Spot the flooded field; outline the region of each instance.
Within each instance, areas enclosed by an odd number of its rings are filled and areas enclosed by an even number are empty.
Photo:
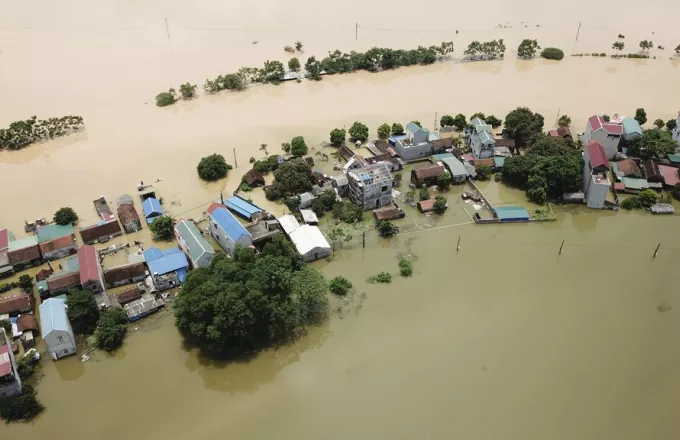
[[[0,425],[0,437],[96,439],[141,438],[417,439],[677,439],[679,431],[680,380],[677,375],[680,296],[674,276],[680,256],[679,217],[560,208],[555,223],[469,226],[469,211],[452,190],[448,214],[432,220],[411,212],[401,223],[404,233],[391,242],[372,237],[364,250],[354,243],[331,261],[314,263],[329,277],[343,273],[357,288],[351,302],[335,304],[329,320],[292,345],[261,353],[252,360],[225,365],[206,360],[184,346],[168,312],[134,326],[123,348],[111,358],[100,353],[84,364],[76,357],[44,364],[44,376],[36,389],[48,410],[30,425]],[[599,3],[578,0],[557,13],[556,4],[524,0],[484,4],[484,19],[475,19],[449,2],[435,0],[407,9],[383,0],[337,4],[209,1],[193,4],[153,1],[84,3],[71,0],[37,5],[0,0],[0,128],[20,118],[83,115],[86,129],[81,133],[14,152],[0,152],[0,224],[21,236],[24,220],[51,216],[61,205],[75,208],[85,225],[97,218],[91,201],[102,195],[112,202],[121,193],[135,194],[137,182],[154,183],[167,211],[178,217],[199,217],[211,200],[236,188],[251,156],[261,157],[260,143],[268,143],[270,154],[295,135],[303,135],[311,147],[326,141],[330,130],[360,120],[374,131],[379,123],[417,119],[432,130],[436,114],[484,112],[502,117],[520,104],[543,114],[549,127],[559,114],[569,113],[577,132],[592,113],[629,114],[644,106],[650,120],[671,118],[678,111],[680,62],[671,50],[680,43],[676,29],[680,4],[674,1]],[[453,40],[458,58],[470,41],[504,38],[508,49],[505,61],[463,64],[454,61],[375,74],[359,73],[208,96],[159,110],[152,101],[156,94],[187,81],[201,85],[206,79],[269,59],[287,60],[282,46],[302,39],[307,55],[381,47],[407,48]],[[562,62],[514,60],[512,52],[523,38],[538,38],[540,45],[561,47],[566,53],[610,51],[618,33],[626,34],[626,52],[637,51],[637,41],[648,38],[667,49],[651,51],[658,59],[621,60],[566,57]],[[218,151],[233,163],[234,150],[239,164],[226,180],[209,184],[199,181],[195,167],[201,157]],[[398,254],[415,254],[414,276],[385,286],[366,284],[366,278],[382,270],[396,274]],[[482,187],[492,202],[529,206],[521,193],[490,182]],[[117,239],[149,241],[147,231]],[[277,212],[258,191],[252,199]],[[663,244],[657,259],[651,258],[657,243]],[[415,221],[431,228],[409,227]],[[556,254],[565,239],[563,255]]]

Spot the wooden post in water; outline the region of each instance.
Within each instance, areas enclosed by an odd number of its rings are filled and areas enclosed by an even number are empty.
[[[166,17],[165,20],[166,30],[167,36],[170,42],[170,36],[168,24],[168,20]]]
[[[362,247],[365,248],[365,230],[362,234]]]
[[[460,243],[461,237],[459,236],[457,244],[457,251],[461,250],[460,249]]]
[[[579,38],[580,29],[582,24],[580,21],[579,24],[577,32],[575,41],[578,41],[578,36]]]
[[[564,243],[564,240],[563,240],[559,250],[559,255],[561,255]]]
[[[654,259],[657,255],[660,247],[660,242],[657,246],[657,247],[654,253],[653,257]]]
[[[238,168],[236,155],[235,148],[233,148],[233,152],[235,168]]]
[[[355,24],[355,40],[358,40],[358,31],[359,25],[357,21]]]

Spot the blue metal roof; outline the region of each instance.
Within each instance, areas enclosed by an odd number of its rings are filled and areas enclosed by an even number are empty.
[[[527,209],[523,207],[511,206],[505,206],[501,207],[495,207],[496,216],[502,221],[506,221],[529,220],[529,214]]]
[[[41,329],[43,338],[53,331],[69,331],[69,324],[66,309],[66,302],[64,299],[56,298],[49,298],[40,305],[40,313]]]
[[[64,225],[58,225],[57,223],[37,228],[36,232],[39,243],[43,243],[55,239],[74,234],[74,230],[72,224]]]
[[[189,264],[185,255],[182,251],[177,248],[172,248],[165,250],[163,250],[153,247],[148,249],[144,252],[144,256],[149,269],[152,274],[156,273],[160,275],[175,271],[184,270],[185,272]]]
[[[157,214],[161,215],[163,214],[163,210],[159,200],[152,198],[145,199],[142,204],[145,218],[153,214]]]
[[[242,235],[250,236],[250,235],[243,225],[225,208],[219,207],[213,211],[211,217],[213,218],[214,222],[218,224],[233,241],[237,241]]]
[[[225,201],[225,204],[229,209],[234,211],[238,214],[247,219],[251,219],[254,214],[262,212],[262,209],[236,196],[232,196]]]
[[[496,168],[501,168],[505,165],[504,164],[506,158],[503,156],[497,156],[493,158],[495,163]]]

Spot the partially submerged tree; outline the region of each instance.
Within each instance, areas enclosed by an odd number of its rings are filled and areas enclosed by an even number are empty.
[[[612,48],[616,50],[621,51],[625,48],[625,43],[621,41],[617,41],[613,43]]]
[[[677,123],[676,119],[671,119],[667,121],[665,125],[667,130],[672,131],[676,129],[677,125]]]
[[[297,156],[302,156],[308,153],[308,148],[302,136],[297,136],[292,139],[291,144],[291,151],[292,155]]]
[[[232,169],[231,165],[227,164],[224,157],[219,154],[212,154],[212,155],[204,157],[200,160],[197,166],[197,172],[200,178],[207,181],[213,181],[218,180],[227,176],[228,172]]]
[[[488,180],[490,177],[492,173],[492,168],[488,165],[480,164],[475,167],[476,175],[477,173],[476,180]]]
[[[502,120],[499,119],[492,115],[490,115],[485,118],[485,122],[490,125],[495,129],[496,128],[500,127],[502,124]]]
[[[163,92],[157,95],[156,96],[156,105],[160,107],[167,106],[173,104],[177,101],[176,91],[171,87],[167,92]]]
[[[284,152],[284,153],[289,154],[292,148],[292,147],[290,143],[285,143],[285,142],[281,144],[281,147]]]
[[[302,51],[303,47],[303,44],[300,40],[296,41],[294,45],[296,50],[298,51]]]
[[[330,281],[329,286],[329,290],[333,293],[337,295],[343,296],[347,294],[352,287],[352,283],[343,276],[337,276]]]
[[[288,197],[305,192],[310,191],[317,180],[313,175],[311,167],[300,158],[296,158],[282,163],[274,173],[274,181],[272,185],[265,190],[265,194],[269,200],[277,200],[283,197]]]
[[[639,42],[639,46],[643,51],[647,51],[652,48],[654,47],[654,45],[652,41],[648,40],[643,40]]]
[[[19,278],[18,283],[20,289],[26,292],[32,292],[33,284],[33,278],[30,276],[26,274],[22,274]]]
[[[298,58],[292,58],[288,61],[288,65],[289,69],[295,72],[299,71],[300,67],[301,69],[301,64]]]
[[[437,178],[437,184],[438,188],[442,191],[445,191],[449,189],[451,182],[452,177],[450,173],[447,171],[443,171]]]
[[[453,119],[453,127],[454,125],[457,131],[462,131],[467,125],[467,121],[465,116],[461,113],[458,113]]]
[[[99,316],[99,309],[93,294],[88,290],[73,289],[69,291],[66,299],[67,315],[74,332],[77,334],[90,334],[95,330]]]
[[[53,217],[53,221],[59,225],[66,225],[76,223],[78,220],[78,216],[72,208],[68,207],[62,207],[55,213]]]
[[[450,127],[454,126],[454,118],[450,115],[445,115],[441,117],[440,122],[440,126],[443,127]]]
[[[386,123],[384,123],[379,126],[377,130],[378,137],[382,139],[388,138],[391,132],[391,127]]]
[[[369,131],[368,127],[364,124],[358,121],[355,121],[350,128],[349,131],[350,138],[354,141],[365,141],[368,139]]]
[[[636,111],[634,118],[640,125],[644,125],[647,121],[647,116],[646,111],[642,108],[637,108]]]
[[[330,133],[330,143],[335,146],[339,146],[343,144],[345,142],[346,138],[346,131],[343,129],[335,128],[337,129],[333,129]]]
[[[536,53],[540,48],[537,41],[538,40],[524,39],[518,47],[517,52],[519,57],[524,58],[530,58],[534,57]]]
[[[665,122],[661,119],[657,119],[654,121],[654,125],[659,129],[661,129],[665,126]]]
[[[641,136],[634,139],[628,146],[628,155],[640,157],[643,159],[658,158],[662,158],[669,154],[673,154],[677,146],[670,132],[658,130],[644,130]]]
[[[387,237],[391,237],[395,235],[399,232],[399,227],[390,221],[388,220],[376,220],[375,225],[376,229],[378,229],[380,236]]]
[[[404,134],[404,128],[402,124],[396,122],[392,124],[391,130],[393,135],[400,135]]]
[[[571,122],[572,122],[570,117],[566,114],[559,117],[557,124],[560,127],[566,127],[570,126]]]
[[[564,57],[564,53],[561,49],[550,47],[544,49],[541,53],[541,57],[546,59],[557,60],[562,60]]]
[[[515,142],[518,147],[529,145],[534,142],[535,139],[542,134],[544,119],[542,115],[533,112],[529,109],[525,107],[520,107],[508,113],[505,119],[505,125],[504,132],[508,134]]]
[[[38,401],[36,392],[31,385],[23,384],[21,393],[17,395],[9,397],[0,397],[0,418],[4,419],[6,423],[22,421],[29,421],[37,416],[44,410],[44,406]]]
[[[179,89],[183,99],[190,99],[195,97],[196,95],[197,86],[193,85],[188,82],[183,84],[181,84]]]
[[[440,214],[444,212],[447,208],[447,200],[444,196],[438,195],[436,196],[435,197],[435,201],[433,205],[433,211],[436,213]]]
[[[309,78],[313,80],[317,80],[317,81],[321,79],[321,66],[320,62],[316,60],[315,56],[310,56],[307,60],[305,64],[305,69],[307,73]]]
[[[126,312],[122,309],[118,308],[109,308],[101,314],[94,333],[95,338],[97,342],[97,346],[105,351],[112,352],[118,349],[122,344],[126,334],[128,320]]]
[[[173,236],[174,230],[175,221],[172,217],[167,215],[163,215],[155,218],[151,224],[149,224],[149,228],[156,237],[160,239],[167,239]]]

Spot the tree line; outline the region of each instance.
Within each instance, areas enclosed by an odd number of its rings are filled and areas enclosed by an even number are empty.
[[[37,141],[53,139],[59,137],[69,134],[82,128],[83,124],[83,118],[79,116],[65,116],[57,118],[50,118],[46,120],[38,119],[35,115],[28,119],[29,120],[12,122],[7,129],[0,129],[0,149],[9,149],[16,150],[21,149]]]

